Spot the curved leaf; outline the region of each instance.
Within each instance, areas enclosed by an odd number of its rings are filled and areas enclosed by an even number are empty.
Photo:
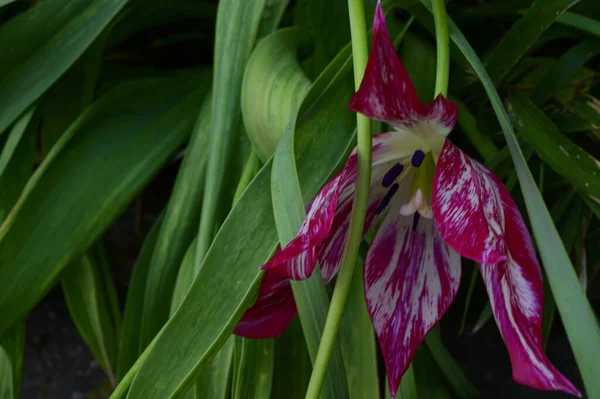
[[[3,61],[0,65],[0,134],[55,81],[68,69],[114,18],[128,0],[74,0],[67,3],[56,1],[38,1],[30,8],[7,22],[0,27],[0,46],[3,50]]]
[[[4,281],[0,296],[0,331],[4,331],[25,314],[52,286],[65,266],[83,253],[112,222],[184,141],[191,129],[195,109],[204,91],[189,92],[189,81],[164,79],[132,82],[116,88],[91,107],[65,133],[29,181],[16,205],[0,228],[0,281]]]

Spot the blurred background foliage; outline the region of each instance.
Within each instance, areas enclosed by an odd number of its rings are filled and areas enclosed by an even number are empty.
[[[344,0],[213,0],[0,0],[0,398],[68,397],[77,390],[91,397],[106,397],[123,380],[114,397],[142,398],[186,397],[207,398],[302,398],[308,381],[319,322],[309,330],[296,321],[279,339],[258,341],[231,336],[234,325],[254,299],[261,276],[257,268],[297,226],[285,207],[297,195],[305,204],[340,165],[353,145],[356,117],[345,109],[353,90],[347,5]],[[550,359],[591,398],[600,396],[600,386],[586,377],[600,362],[589,360],[598,348],[597,319],[586,314],[588,303],[597,313],[600,301],[600,4],[597,0],[452,0],[446,5],[450,16],[484,65],[490,78],[483,79],[453,33],[450,95],[460,106],[459,125],[451,137],[472,156],[488,165],[501,177],[526,216],[539,218],[525,209],[524,192],[503,133],[502,117],[481,83],[494,85],[516,131],[521,149],[574,269],[586,305],[553,282],[561,280],[545,268],[544,338]],[[567,397],[558,393],[539,393],[511,382],[509,361],[494,323],[477,267],[466,266],[458,301],[419,351],[401,386],[401,398],[484,397]],[[364,306],[360,279],[355,279],[324,397],[383,398],[385,373]],[[436,51],[429,11],[416,0],[385,2],[392,37],[422,100],[429,101],[433,94]],[[326,309],[328,293],[317,280],[306,287],[308,309]],[[596,327],[576,336],[574,320],[586,320]],[[376,1],[366,0],[365,7],[369,26]],[[282,135],[287,146],[280,145],[274,161],[270,160]],[[74,383],[64,375],[80,375],[85,382]],[[80,348],[74,356],[67,348]]]

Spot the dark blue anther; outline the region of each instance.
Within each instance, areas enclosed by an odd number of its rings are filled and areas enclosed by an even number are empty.
[[[423,162],[425,157],[425,153],[421,150],[416,150],[418,151],[415,151],[412,157],[411,162],[414,167],[418,167],[421,166],[422,162]]]
[[[384,211],[399,188],[399,184],[395,183],[390,188],[378,206],[376,210],[376,214],[379,214]]]
[[[417,212],[415,212],[413,216],[413,220],[412,229],[415,233],[420,219],[420,214]]]
[[[395,165],[390,168],[383,178],[382,182],[382,186],[386,188],[390,187],[394,182],[398,176],[402,173],[403,169],[403,165],[399,164],[401,163],[396,163]]]

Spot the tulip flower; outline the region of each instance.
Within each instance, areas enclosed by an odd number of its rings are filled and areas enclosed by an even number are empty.
[[[350,102],[349,109],[393,126],[394,131],[373,137],[372,177],[364,233],[374,226],[377,230],[368,250],[364,267],[365,297],[368,309],[385,361],[391,395],[395,395],[402,377],[425,336],[440,320],[456,296],[461,276],[461,256],[477,262],[487,289],[494,316],[509,353],[514,381],[541,390],[557,390],[580,396],[578,391],[550,362],[543,352],[541,323],[542,319],[543,291],[541,272],[526,225],[509,193],[502,183],[490,170],[455,147],[447,138],[457,122],[457,105],[440,94],[433,102],[426,104],[420,101],[408,74],[398,58],[388,34],[382,9],[378,4],[375,17],[372,47],[363,81]],[[288,280],[308,278],[317,264],[321,267],[324,281],[328,283],[338,271],[350,219],[356,175],[356,149],[350,156],[343,170],[327,183],[307,207],[307,216],[296,237],[263,266],[266,272],[256,305],[246,313],[236,331],[239,335],[261,338],[279,335],[297,314]]]

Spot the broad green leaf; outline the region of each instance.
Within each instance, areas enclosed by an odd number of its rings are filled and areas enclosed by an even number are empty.
[[[53,145],[57,142],[60,137],[82,112],[87,107],[92,103],[94,97],[100,71],[102,51],[104,47],[108,28],[93,42],[81,56],[40,98],[39,105],[43,120],[43,129],[40,139],[42,156],[46,156]]]
[[[5,143],[0,152],[0,177],[4,174],[13,156],[17,151],[19,144],[24,136],[27,129],[31,121],[36,107],[32,107],[25,112],[14,124],[8,135]],[[20,157],[20,154],[16,155]]]
[[[140,336],[140,322],[143,310],[143,303],[148,271],[151,259],[158,237],[160,230],[160,225],[165,215],[161,214],[146,237],[135,264],[128,288],[122,328],[122,337],[120,343],[116,369],[117,375],[117,379],[120,381],[134,363],[143,350],[139,340]]]
[[[232,389],[232,399],[269,399],[271,393],[273,373],[274,351],[274,339],[268,339],[256,340],[239,337],[236,337],[235,341],[234,364],[234,369]]]
[[[165,306],[169,309],[171,305],[177,273],[183,258],[191,242],[195,237],[199,221],[206,165],[206,159],[208,155],[208,140],[210,128],[211,98],[207,95],[200,109],[188,148],[176,179],[174,187],[165,211],[158,238],[153,251],[151,261],[147,271],[142,315],[139,321],[141,325],[139,346],[142,350],[152,339],[156,331],[146,327],[151,326],[162,327],[157,310]]]
[[[300,323],[297,317],[282,335],[275,340],[275,350],[274,369],[272,393],[271,399],[304,399],[306,388],[308,385],[312,369],[311,363]]]
[[[233,354],[235,337],[231,336],[211,361],[203,369],[193,389],[188,395],[200,399],[226,399],[230,396],[233,365]],[[171,315],[175,312],[183,300],[189,289],[194,279],[195,273],[194,267],[196,246],[195,238],[190,244],[181,263],[178,274],[171,304]]]
[[[265,162],[273,155],[289,121],[297,110],[298,105],[311,86],[311,82],[306,76],[297,61],[299,52],[306,52],[310,44],[310,38],[305,30],[293,27],[279,30],[261,40],[257,45],[248,62],[245,70],[241,96],[241,106],[244,125],[255,151],[261,160]]]
[[[198,399],[228,399],[229,397],[232,383],[234,346],[236,337],[231,336],[226,342],[204,370],[202,372],[195,385],[195,397]],[[193,258],[191,262],[193,267]]]
[[[564,12],[579,0],[547,0],[545,1],[537,1],[529,8],[524,16],[512,25],[511,29],[506,33],[496,47],[486,59],[485,62],[489,76],[494,84],[500,83],[518,62],[534,45],[543,32]]]
[[[103,267],[95,254],[91,251],[69,265],[68,269],[63,273],[62,280],[63,289],[67,306],[72,319],[80,333],[90,348],[95,357],[106,372],[113,385],[116,385],[116,378],[114,374],[114,362],[116,358],[118,325],[118,320],[114,320],[111,309],[110,298],[114,293],[114,286],[112,288],[105,287]]]
[[[490,78],[473,49],[455,24],[449,20],[449,29],[451,38],[470,63],[480,79],[489,97],[500,123],[514,163],[538,248],[562,319],[589,397],[600,396],[600,384],[596,372],[598,359],[600,359],[600,332],[593,312],[581,289],[577,277],[543,200],[535,184],[513,130],[506,112]]]
[[[475,398],[479,397],[479,393],[463,373],[460,367],[442,343],[440,335],[439,326],[436,326],[433,330],[429,332],[425,339],[426,345],[442,373],[459,397],[464,398]]]
[[[7,5],[11,3],[16,0],[0,0],[0,7],[6,6]]]
[[[405,373],[402,377],[397,395],[398,395],[398,399],[418,399],[416,382],[414,372],[414,367],[411,363]],[[390,393],[387,387],[387,380],[386,382],[386,398],[390,399]]]
[[[3,50],[3,61],[0,66],[0,134],[67,70],[114,18],[127,2],[126,0],[75,0],[65,3],[58,1],[36,1],[33,6],[4,24],[0,28],[0,46]]]
[[[191,387],[205,366],[227,339],[245,310],[253,301],[262,276],[258,268],[266,261],[277,245],[277,234],[274,221],[270,190],[271,164],[267,163],[246,189],[221,227],[187,295],[156,341],[152,350],[138,372],[131,387],[130,398],[149,398],[182,397]],[[325,85],[320,97],[303,112],[296,127],[295,148],[299,180],[304,199],[308,201],[324,183],[344,156],[353,137],[355,128],[355,116],[345,108],[352,91],[346,82],[332,81],[339,72],[333,68],[322,78]]]
[[[240,101],[240,93],[244,69],[256,40],[257,31],[266,0],[248,0],[240,3],[236,0],[222,0],[219,4],[215,36],[215,50],[213,70],[213,81],[211,126],[208,145],[209,150],[207,162],[206,179],[202,204],[196,255],[195,269],[198,270],[204,259],[218,227],[217,216],[219,201],[223,199],[227,177],[225,173],[232,156],[231,148],[241,120]],[[158,322],[162,321],[164,310],[157,306],[154,310],[157,314]],[[148,325],[148,330],[155,333],[160,325]]]
[[[339,332],[339,340],[348,383],[349,398],[360,399],[366,398],[378,399],[380,395],[377,361],[377,345],[374,332],[366,305],[364,294],[363,269],[363,261],[358,258],[351,285]]]
[[[538,82],[531,96],[531,101],[535,104],[539,106],[543,105],[552,95],[557,90],[592,58],[600,52],[600,46],[596,40],[585,40],[571,48],[560,56],[556,62]]]
[[[29,181],[17,203],[0,228],[0,280],[5,282],[0,293],[0,331],[4,331],[25,314],[53,285],[62,270],[81,255],[95,241],[185,140],[192,127],[195,108],[204,94],[203,90],[190,91],[190,80],[166,80],[135,81],[114,89],[86,111],[63,135]]]
[[[10,360],[11,368],[10,372],[12,376],[12,389],[14,396],[10,399],[18,399],[20,396],[24,358],[25,352],[25,320],[18,323],[11,329],[0,336],[0,349],[3,349],[9,360]],[[0,391],[2,392],[6,382],[0,382]],[[2,380],[3,371],[2,370],[3,366],[0,366],[0,381]],[[5,397],[0,394],[1,399]]]
[[[34,169],[37,136],[40,123],[39,113],[36,111],[30,120],[27,113],[20,117],[15,124],[10,134],[0,138],[0,142],[6,137],[6,141],[0,157],[7,163],[0,167],[0,212],[0,226],[15,204],[32,173]],[[17,146],[13,150],[9,144],[12,138],[16,140],[16,136],[21,136],[18,140]],[[28,119],[27,125],[23,133],[19,132],[23,122]]]
[[[600,203],[600,162],[589,154],[573,143],[557,129],[555,125],[526,97],[518,95],[514,95],[509,98],[508,103],[509,110],[515,119],[517,128],[524,140],[534,149],[538,156],[554,170],[561,175],[580,192],[586,195],[592,200]]]
[[[415,34],[408,32],[403,41],[401,55],[402,62],[408,72],[418,94],[420,100],[426,102],[432,101],[434,93],[435,79],[432,79],[436,72],[436,49],[432,44]]]
[[[11,361],[8,355],[4,349],[0,345],[0,399],[15,399],[13,385],[13,374]]]

